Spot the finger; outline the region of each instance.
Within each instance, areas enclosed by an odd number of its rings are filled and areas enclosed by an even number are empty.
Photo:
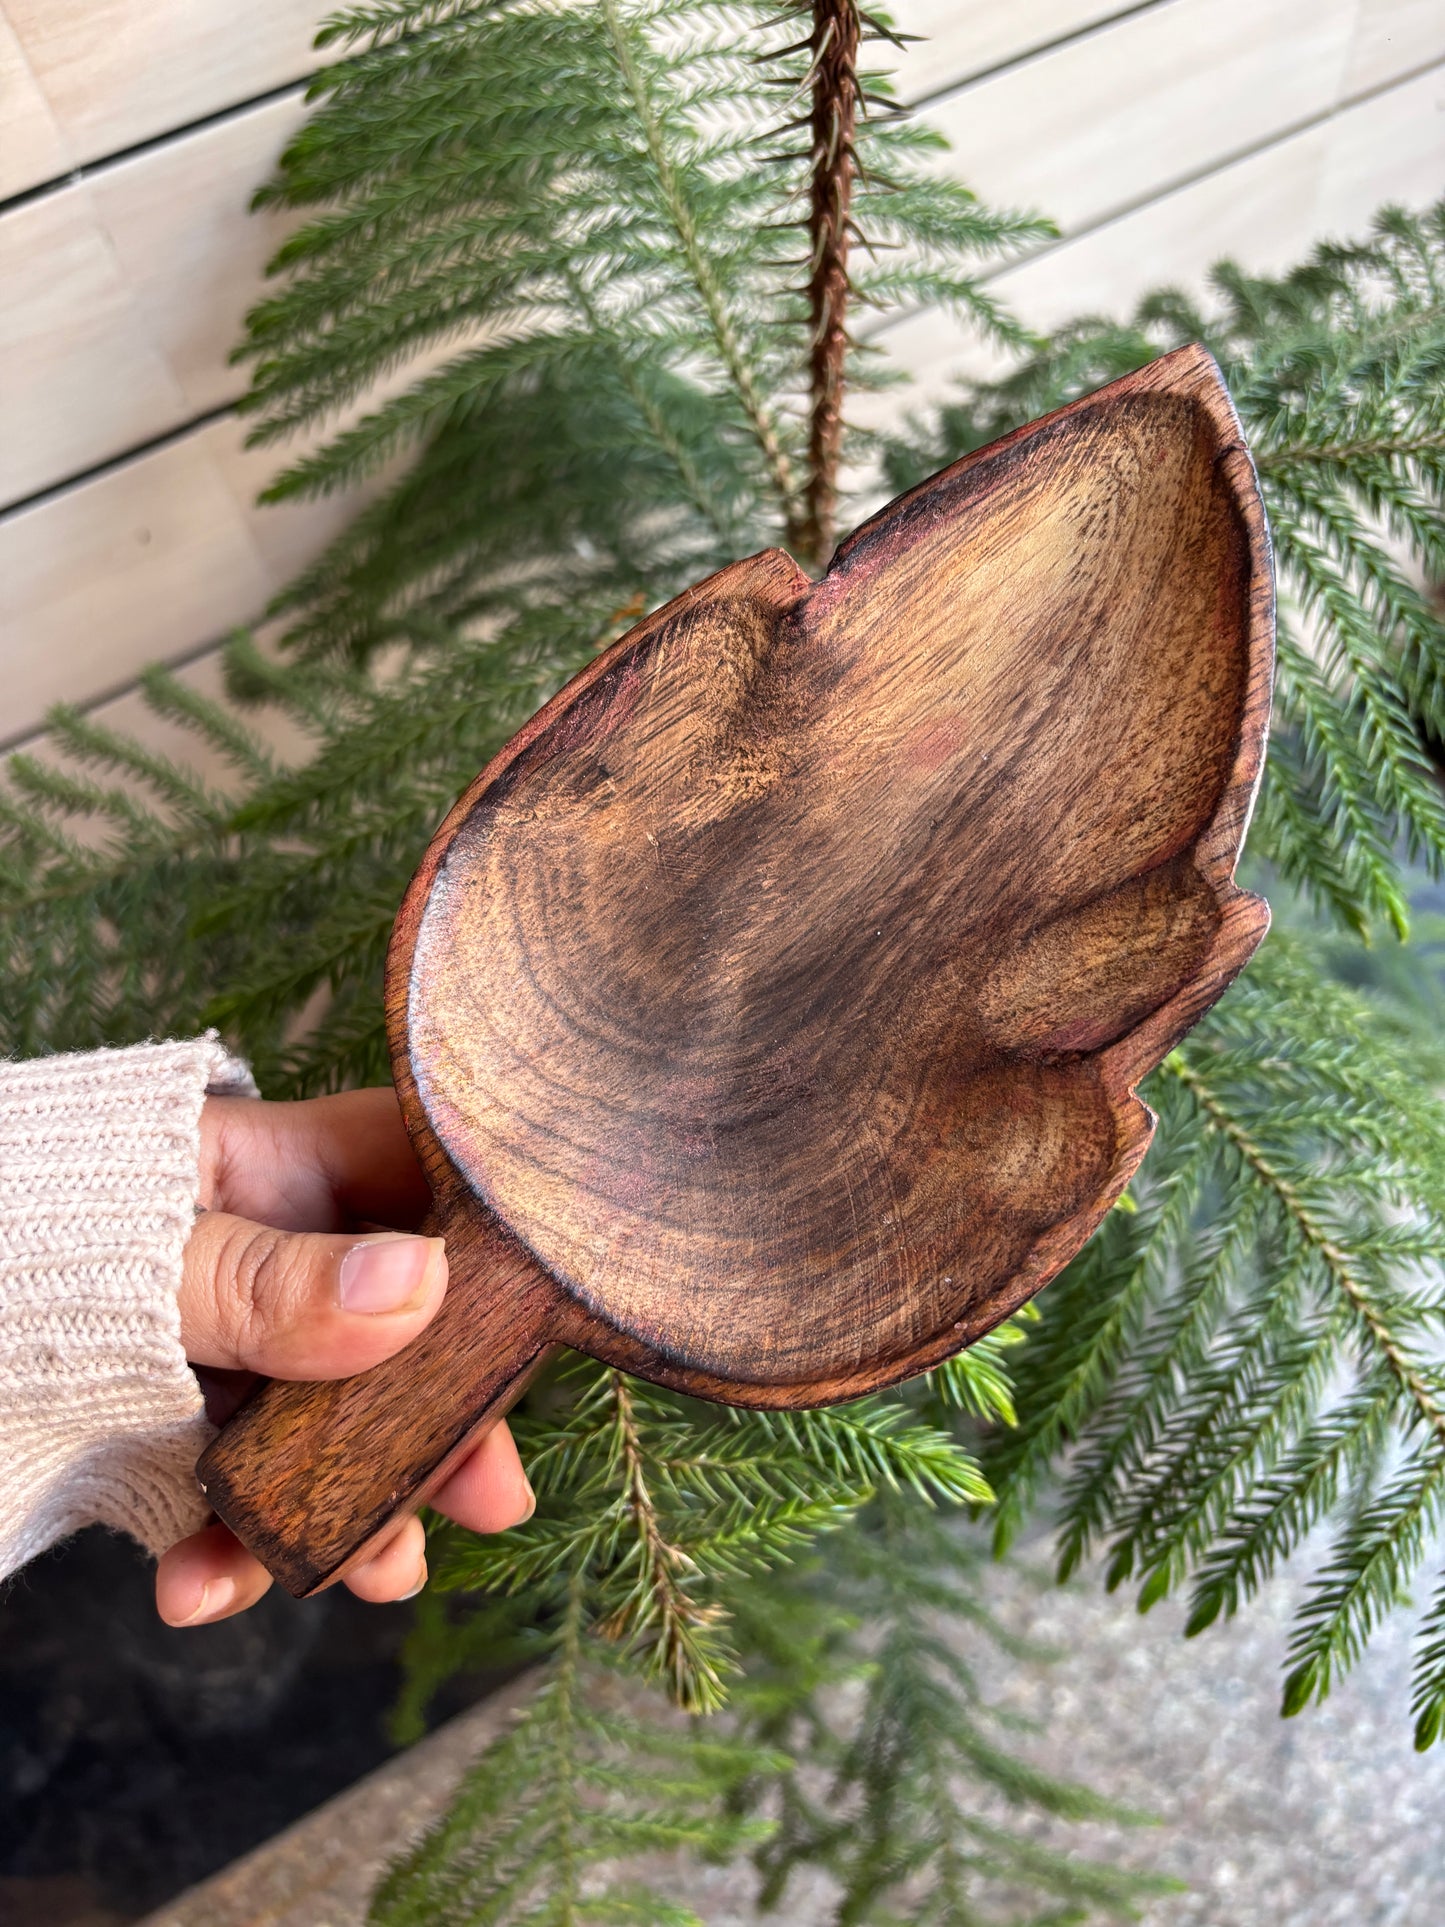
[[[383,1603],[412,1597],[422,1589],[427,1579],[426,1545],[425,1532],[420,1520],[414,1516],[406,1519],[386,1546],[369,1561],[347,1575],[345,1583],[354,1594],[370,1603]]]
[[[344,1378],[381,1362],[415,1337],[439,1308],[448,1272],[443,1242],[394,1232],[369,1235],[291,1233],[217,1211],[199,1216],[185,1248],[179,1299],[182,1337],[188,1357],[197,1365],[297,1379]]]
[[[155,1588],[157,1611],[166,1624],[177,1627],[213,1623],[243,1611],[262,1597],[272,1584],[271,1576],[223,1524],[214,1524],[177,1543],[163,1554],[157,1566]]]
[[[501,1532],[530,1518],[535,1509],[535,1498],[508,1428],[504,1421],[490,1431],[471,1455],[431,1497],[430,1504],[465,1528],[484,1533]]]
[[[202,1112],[202,1202],[209,1207],[296,1230],[340,1229],[360,1219],[410,1229],[421,1222],[431,1196],[413,1152],[394,1090],[380,1087],[298,1102],[266,1103],[252,1098],[208,1098]]]

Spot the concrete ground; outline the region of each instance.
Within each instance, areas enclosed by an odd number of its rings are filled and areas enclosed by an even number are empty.
[[[1188,1643],[1180,1637],[1183,1609],[1169,1601],[1141,1619],[1124,1595],[1107,1595],[1095,1570],[1065,1588],[1039,1588],[1013,1564],[990,1574],[993,1604],[1006,1623],[1064,1654],[1049,1665],[1006,1665],[998,1699],[1042,1730],[1021,1748],[1041,1765],[1160,1818],[1153,1829],[1046,1825],[1039,1830],[1052,1844],[1183,1880],[1190,1891],[1146,1903],[1147,1927],[1445,1927],[1445,1747],[1421,1757],[1412,1748],[1409,1709],[1411,1616],[1401,1613],[1382,1630],[1364,1665],[1320,1707],[1287,1722],[1277,1717],[1281,1669],[1299,1578],[1281,1578],[1242,1619]],[[710,1927],[753,1927],[757,1920],[734,1872],[673,1866],[659,1872],[659,1885],[696,1907]],[[791,1927],[832,1927],[828,1885],[817,1879],[797,1883],[774,1918]]]
[[[1441,1927],[1445,1920],[1445,1751],[1414,1752],[1408,1708],[1413,1614],[1389,1621],[1361,1668],[1320,1706],[1286,1722],[1277,1713],[1290,1622],[1302,1588],[1299,1578],[1281,1580],[1234,1623],[1185,1642],[1182,1605],[1168,1602],[1141,1619],[1125,1598],[1111,1599],[1093,1575],[1090,1583],[1017,1600],[1019,1617],[1036,1636],[1065,1649],[1069,1657],[1051,1669],[1027,1669],[1014,1678],[1008,1698],[1045,1723],[1050,1737],[1040,1753],[1085,1782],[1160,1815],[1162,1826],[1143,1835],[1097,1830],[1101,1850],[1185,1880],[1191,1893],[1153,1903],[1146,1916],[1152,1927],[1410,1927]],[[1016,1574],[999,1578],[1000,1590],[1023,1592]]]
[[[1109,1598],[1092,1572],[1065,1589],[1039,1587],[1022,1567],[1010,1564],[989,1576],[995,1607],[1008,1623],[1064,1654],[1051,1665],[1001,1665],[999,1699],[1041,1729],[1025,1746],[1042,1765],[1159,1816],[1160,1826],[1139,1831],[1100,1825],[1045,1829],[1053,1843],[1180,1878],[1190,1890],[1146,1905],[1147,1927],[1445,1927],[1445,1749],[1421,1757],[1411,1750],[1408,1710],[1411,1621],[1402,1614],[1385,1627],[1364,1666],[1324,1706],[1287,1723],[1276,1717],[1281,1666],[1298,1579],[1281,1578],[1242,1620],[1189,1643],[1178,1637],[1182,1611],[1168,1603],[1142,1620],[1124,1597]],[[454,1723],[272,1844],[151,1918],[157,1927],[360,1927],[370,1873],[438,1808],[464,1756],[497,1728],[485,1707]],[[650,1864],[651,1882],[694,1907],[710,1927],[755,1927],[750,1879],[738,1870],[704,1868],[674,1859]],[[832,1927],[831,1895],[825,1879],[797,1879],[773,1920],[787,1927]]]

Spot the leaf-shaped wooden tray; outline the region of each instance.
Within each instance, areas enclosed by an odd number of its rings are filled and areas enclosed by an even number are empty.
[[[742,1404],[804,1405],[851,1397],[924,1369],[977,1338],[1032,1295],[1076,1252],[1137,1169],[1154,1121],[1132,1090],[1241,969],[1267,926],[1267,907],[1231,881],[1263,757],[1272,668],[1272,583],[1267,531],[1250,459],[1214,362],[1191,347],[964,459],[890,505],[847,540],[816,585],[778,550],[732,565],[648,618],[569,684],[484,771],[442,825],[401,907],[389,961],[388,1008],[397,1085],[448,1244],[453,1282],[435,1324],[390,1364],[337,1385],[267,1386],[208,1451],[199,1473],[217,1510],[295,1592],[325,1585],[427,1494],[558,1342],[685,1391]]]

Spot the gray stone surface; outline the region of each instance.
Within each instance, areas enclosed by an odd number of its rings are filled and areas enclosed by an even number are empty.
[[[1244,1618],[1191,1643],[1179,1638],[1180,1608],[1167,1604],[1141,1620],[1125,1597],[1110,1598],[1092,1573],[1064,1590],[1038,1585],[1020,1564],[993,1569],[988,1582],[1001,1618],[1063,1654],[1052,1665],[1000,1665],[998,1698],[1040,1728],[1023,1746],[1039,1763],[1159,1816],[1158,1827],[1133,1831],[1100,1825],[1041,1829],[1055,1843],[1187,1881],[1189,1892],[1149,1903],[1147,1927],[1445,1927],[1445,1749],[1423,1757],[1412,1752],[1408,1713],[1411,1618],[1401,1614],[1384,1628],[1365,1664],[1324,1706],[1287,1723],[1276,1717],[1281,1669],[1298,1578],[1281,1578]],[[154,1927],[359,1927],[374,1872],[439,1809],[463,1764],[495,1732],[504,1709],[494,1701],[459,1720],[240,1864],[152,1917]],[[756,1927],[748,1874],[673,1860],[653,1862],[646,1871],[655,1884],[695,1907],[710,1927]],[[812,1875],[796,1881],[772,1920],[788,1927],[832,1927],[829,1884]]]
[[[1423,1757],[1413,1751],[1408,1709],[1412,1617],[1401,1613],[1382,1630],[1364,1665],[1319,1708],[1283,1722],[1277,1712],[1290,1620],[1302,1586],[1299,1576],[1282,1577],[1242,1617],[1191,1642],[1181,1639],[1182,1607],[1169,1601],[1141,1619],[1125,1595],[1108,1596],[1096,1571],[1063,1588],[1043,1585],[1020,1563],[990,1571],[991,1601],[1004,1622],[1063,1655],[1049,1665],[1002,1664],[998,1700],[1041,1730],[1019,1747],[1040,1765],[1159,1817],[1148,1829],[1045,1824],[1036,1830],[1053,1845],[1183,1880],[1190,1891],[1152,1901],[1143,1910],[1148,1927],[1445,1927],[1445,1748]],[[736,1871],[691,1868],[675,1863],[652,1870],[659,1885],[695,1906],[711,1927],[755,1927],[746,1889]],[[814,1879],[794,1884],[775,1919],[791,1927],[832,1927],[828,1884]]]
[[[1297,1574],[1280,1579],[1240,1618],[1191,1642],[1182,1639],[1183,1605],[1169,1601],[1141,1619],[1125,1596],[1109,1598],[1095,1576],[1068,1588],[1032,1594],[1022,1574],[1002,1572],[994,1582],[1014,1621],[1067,1654],[1056,1666],[1018,1672],[1005,1698],[1045,1724],[1047,1739],[1035,1749],[1041,1761],[1159,1815],[1162,1825],[1144,1834],[1083,1828],[1091,1847],[1132,1864],[1151,1866],[1188,1882],[1190,1893],[1153,1903],[1146,1916],[1152,1927],[1437,1927],[1445,1922],[1445,1754],[1415,1754],[1408,1711],[1413,1615],[1401,1613],[1383,1628],[1363,1665],[1320,1706],[1284,1722],[1277,1711],[1290,1623],[1303,1583]]]

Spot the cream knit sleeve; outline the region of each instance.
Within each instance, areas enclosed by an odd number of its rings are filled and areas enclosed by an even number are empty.
[[[100,1523],[129,1532],[154,1554],[204,1523],[207,1513],[192,1472],[210,1433],[198,1384],[181,1349],[177,1300],[183,1250],[199,1201],[199,1114],[207,1092],[255,1093],[249,1072],[210,1035],[192,1040],[0,1064],[0,1577],[84,1524]]]

